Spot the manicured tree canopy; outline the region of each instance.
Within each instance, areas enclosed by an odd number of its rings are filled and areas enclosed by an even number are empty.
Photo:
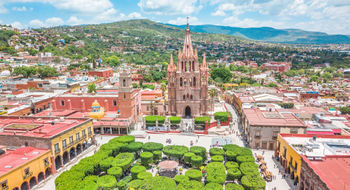
[[[188,148],[186,146],[174,145],[169,145],[163,148],[163,153],[166,155],[170,157],[174,157],[180,159],[183,157],[184,153],[188,152]]]
[[[206,160],[207,155],[206,148],[205,148],[201,146],[193,146],[190,148],[190,152],[192,152],[197,155],[202,157],[204,161],[205,160]]]
[[[136,189],[134,190],[139,189],[143,189],[145,186],[145,180],[136,179],[134,180],[133,180],[130,182],[128,184],[129,189]]]
[[[118,190],[127,190],[127,185],[132,179],[132,177],[130,176],[126,176],[128,177],[125,177],[117,183],[117,186]]]
[[[121,167],[124,171],[128,169],[130,167],[134,160],[134,155],[131,153],[121,153],[117,155],[112,163],[112,166],[117,167]]]
[[[191,159],[191,163],[192,167],[199,168],[201,165],[202,167],[203,162],[203,158],[200,156],[192,156]]]
[[[204,116],[202,117],[195,117],[194,120],[195,124],[202,125],[204,125],[206,121],[209,123],[210,123],[211,118],[209,117]]]
[[[239,164],[237,162],[229,161],[225,163],[225,167],[228,169],[233,168],[239,168]]]
[[[206,183],[204,190],[223,190],[223,186],[221,184],[213,183],[208,183],[207,185]]]
[[[141,160],[142,165],[146,166],[146,167],[153,162],[153,154],[150,152],[143,152],[140,154]]]
[[[226,152],[226,157],[228,161],[235,161],[236,159],[237,154],[238,156],[237,152],[233,151],[229,151],[231,150],[227,151]]]
[[[144,189],[161,190],[176,190],[176,184],[174,180],[170,178],[162,176],[158,176],[150,178],[145,178],[145,181],[144,179],[147,188]]]
[[[80,182],[77,188],[77,189],[84,190],[98,190],[98,184],[97,186],[96,182],[89,180],[82,180],[84,181]]]
[[[135,142],[135,136],[127,135],[123,135],[125,136],[120,136],[115,138],[117,142],[122,143],[128,143]]]
[[[145,119],[147,125],[155,125],[156,123],[157,118],[158,120],[158,124],[164,124],[165,118],[166,117],[161,116],[157,116],[149,115],[151,116],[146,116]]]
[[[255,158],[254,157],[249,155],[244,155],[246,156],[237,156],[236,159],[239,164],[240,164],[244,162],[255,162]]]
[[[259,175],[246,175],[242,177],[241,181],[242,185],[245,189],[252,190],[265,190],[266,183],[264,179]]]
[[[133,179],[137,179],[137,175],[142,172],[146,172],[146,168],[143,166],[133,166],[130,171]]]
[[[122,168],[118,167],[112,167],[107,170],[107,174],[114,176],[116,179],[120,179],[122,177],[123,173],[123,172]]]
[[[98,178],[98,176],[94,175],[91,175],[87,176],[83,179],[86,181],[90,180],[91,181],[96,182]]]
[[[181,117],[177,117],[176,116],[172,117],[168,117],[169,120],[171,124],[180,124],[181,120]]]
[[[145,178],[152,177],[152,173],[148,172],[141,172],[137,175],[137,179],[139,179],[144,180]]]
[[[193,180],[189,181],[184,181],[178,185],[177,190],[202,190],[203,188],[203,184],[201,182]]]
[[[223,162],[224,159],[222,155],[215,155],[211,157],[212,162]]]
[[[174,179],[177,184],[182,183],[185,181],[189,181],[189,178],[187,176],[183,175],[176,175],[174,178]]]
[[[189,169],[191,170],[186,171],[185,176],[186,176],[191,180],[201,181],[202,177],[202,172],[199,170],[193,169]]]
[[[258,165],[253,162],[242,162],[244,163],[240,164],[240,169],[243,175],[258,175],[260,174],[258,168],[259,168]]]
[[[159,143],[152,142],[149,142],[145,143],[142,147],[143,151],[148,152],[152,152],[157,150],[161,151],[163,148],[163,144]]]
[[[80,163],[72,167],[70,171],[75,171],[84,173],[86,175],[90,175],[94,173],[95,169],[93,165],[89,165],[84,163]]]
[[[242,176],[242,175],[241,171],[237,168],[230,168],[228,169],[227,170],[227,178],[230,180],[240,179]]]
[[[215,113],[214,114],[214,119],[217,120],[221,120],[219,121],[224,122],[228,121],[228,115],[229,117],[228,112],[217,112]]]
[[[225,153],[225,151],[223,149],[219,148],[212,148],[209,150],[210,156],[219,155],[224,155]]]
[[[116,187],[117,181],[114,176],[109,175],[105,175],[100,177],[99,177],[97,181],[97,185],[101,188],[105,190],[112,190]]]
[[[191,161],[191,157],[195,155],[194,153],[190,152],[186,152],[184,155],[184,159],[185,163],[189,164]]]
[[[226,151],[231,151],[242,148],[237,145],[233,144],[227,144],[223,146],[223,149]]]
[[[80,183],[85,176],[86,175],[82,172],[78,171],[73,171],[69,170],[64,172],[56,178],[55,183],[56,189],[62,190],[67,189],[72,189],[72,187],[74,187]]]
[[[112,151],[113,156],[117,155],[119,153],[120,149],[119,143],[109,142],[110,143],[103,144],[100,148],[100,150],[108,150]]]
[[[157,151],[153,151],[153,161],[155,161],[155,162],[161,159],[162,157],[162,151],[156,150]]]
[[[224,164],[219,162],[212,162],[208,164],[206,168],[207,174],[207,180],[209,183],[211,182],[215,183],[224,184],[226,180],[226,173]]]
[[[106,171],[112,166],[112,162],[113,162],[115,158],[113,157],[109,157],[105,159],[100,162],[100,168],[102,171]]]
[[[141,151],[143,144],[142,142],[132,142],[128,144],[127,147],[128,152],[133,152],[137,153],[137,152]]]
[[[244,190],[244,187],[238,184],[231,183],[227,183],[225,186],[225,190]]]

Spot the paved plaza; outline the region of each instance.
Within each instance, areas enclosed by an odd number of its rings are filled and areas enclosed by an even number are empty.
[[[194,146],[202,146],[209,150],[211,146],[213,139],[224,139],[228,138],[232,140],[232,143],[240,146],[244,146],[243,140],[240,136],[238,128],[238,118],[234,110],[230,105],[226,104],[227,108],[232,114],[234,123],[233,127],[234,133],[229,135],[223,136],[214,135],[176,134],[147,134],[146,138],[137,138],[136,141],[143,142],[156,142],[161,143],[165,146],[170,144],[166,143],[166,139],[171,139],[171,145],[184,145],[190,147],[192,141]],[[73,159],[73,161],[63,167],[64,168],[59,169],[57,174],[50,176],[47,180],[33,188],[35,190],[50,190],[55,188],[54,181],[57,176],[64,171],[68,170],[74,165],[78,163],[82,158],[93,155],[96,150],[103,144],[108,142],[111,139],[116,137],[114,136],[106,136],[96,135],[97,146],[92,146],[80,155]],[[287,190],[296,189],[295,186],[289,186],[286,180],[282,178],[282,174],[279,173],[278,165],[279,164],[272,159],[274,152],[265,150],[263,154],[262,150],[253,150],[253,154],[259,155],[263,155],[265,160],[267,164],[267,170],[272,172],[276,178],[270,182],[266,182],[266,190],[272,190],[274,187],[278,190]]]

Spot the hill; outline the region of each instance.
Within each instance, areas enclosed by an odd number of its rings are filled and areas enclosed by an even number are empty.
[[[193,31],[205,33],[210,33],[223,34],[235,36],[244,37],[248,39],[268,42],[281,43],[286,43],[309,44],[350,44],[350,36],[344,35],[329,35],[325,33],[319,32],[313,32],[296,29],[277,29],[269,27],[249,28],[231,27],[227,26],[209,25],[191,25],[190,28]],[[169,25],[176,27],[184,29],[187,25]]]

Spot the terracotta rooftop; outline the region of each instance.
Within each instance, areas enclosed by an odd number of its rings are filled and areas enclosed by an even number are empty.
[[[12,170],[41,156],[50,151],[47,149],[39,149],[32,147],[22,147],[12,151],[8,151],[4,154],[0,156],[0,176],[1,176]]]

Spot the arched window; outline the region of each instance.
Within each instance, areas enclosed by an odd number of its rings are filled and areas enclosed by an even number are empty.
[[[181,77],[180,79],[180,84],[181,88],[183,84],[183,79]]]
[[[182,64],[181,70],[183,71],[184,69],[184,62],[181,62]]]
[[[65,101],[63,100],[61,100],[61,105],[64,106],[65,106]]]
[[[187,99],[189,99],[189,94],[187,94]]]
[[[188,85],[187,84],[187,80],[185,78],[184,80],[184,86]]]
[[[115,100],[113,100],[113,105],[116,106],[117,106],[117,101]]]
[[[193,95],[190,95],[190,99],[193,100]]]
[[[196,77],[193,77],[193,87],[197,86],[196,85]]]
[[[195,71],[195,65],[193,60],[192,65],[192,71]]]
[[[123,79],[123,87],[126,87],[126,81],[127,80]]]
[[[185,100],[185,95],[183,95],[183,100]]]

